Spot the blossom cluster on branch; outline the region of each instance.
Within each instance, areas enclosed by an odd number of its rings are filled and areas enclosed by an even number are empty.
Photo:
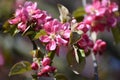
[[[68,52],[67,55],[72,54],[70,55],[74,55],[70,58],[75,57],[77,62],[79,63],[83,61],[79,61],[81,57],[86,57],[86,53],[88,56],[88,53],[92,52],[96,53],[94,54],[100,53],[100,54],[104,52],[106,47],[106,42],[100,39],[96,40],[97,39],[93,40],[91,36],[94,31],[97,36],[98,32],[103,32],[104,30],[108,30],[108,31],[116,26],[118,22],[118,17],[116,14],[118,11],[118,5],[114,2],[109,1],[111,0],[93,0],[93,3],[86,6],[85,9],[86,14],[82,15],[84,18],[81,22],[77,22],[73,15],[73,17],[70,16],[68,10],[64,6],[60,5],[59,4],[60,17],[61,21],[57,19],[54,18],[45,11],[37,8],[37,3],[35,2],[26,1],[24,5],[20,5],[18,9],[17,8],[13,18],[8,20],[9,24],[12,25],[16,25],[16,30],[17,28],[18,32],[23,33],[33,38],[32,41],[35,41],[37,36],[37,38],[42,46],[38,46],[39,45],[34,44],[34,46],[37,46],[36,50],[33,54],[34,55],[33,59],[33,63],[31,65],[32,70],[38,71],[37,72],[37,77],[45,76],[48,77],[52,75],[50,74],[56,72],[56,68],[52,66],[52,61],[54,57],[55,54],[59,56],[59,51],[62,46],[64,46],[68,48]],[[73,66],[73,62],[69,62],[71,61],[69,59],[68,61],[71,67],[72,64]],[[34,33],[28,35],[27,31],[28,32],[29,32],[31,31]],[[44,48],[44,51],[41,50],[41,47]],[[82,55],[84,54],[85,56]]]

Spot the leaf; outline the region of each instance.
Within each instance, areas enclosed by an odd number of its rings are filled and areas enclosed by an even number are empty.
[[[68,65],[72,65],[74,60],[73,57],[73,49],[70,45],[68,48],[68,52],[66,57],[68,64]]]
[[[60,18],[61,22],[64,22],[62,23],[67,22],[70,20],[71,20],[70,14],[67,8],[64,6],[60,4],[58,4],[58,8],[60,13]]]
[[[38,32],[37,32],[34,38],[35,39],[39,39],[41,36],[46,35],[46,31],[43,29],[42,29]]]
[[[22,74],[26,72],[31,70],[31,66],[30,68],[31,64],[29,62],[25,61],[21,61],[21,62],[16,63],[11,69],[9,73],[9,76],[17,75],[18,74]]]
[[[17,29],[17,25],[12,25],[8,23],[10,22],[6,21],[3,26],[3,32],[5,33],[9,33],[13,36],[14,36],[18,33],[21,32]]]
[[[55,55],[55,51],[52,51],[48,53],[48,58],[49,56],[52,61]]]
[[[116,27],[112,28],[111,28],[114,39],[116,44],[118,44],[120,41],[120,25],[119,23]]]
[[[85,13],[86,15],[85,11],[83,7],[80,7],[76,9],[73,13],[73,15],[78,22],[82,21],[84,17]]]
[[[55,75],[56,80],[68,80],[65,75],[58,73]]]
[[[36,50],[32,50],[31,53],[33,56],[33,57],[38,58],[43,58],[43,56],[42,52],[38,49]]]
[[[81,36],[83,32],[81,31],[73,31],[75,32],[71,32],[70,37],[70,44],[72,45],[78,42],[81,37]]]
[[[77,51],[77,56],[79,61],[77,61],[77,60],[73,53],[74,53],[74,49],[70,48],[69,49],[69,53],[68,51],[66,58],[67,56],[67,61],[70,67],[73,71],[74,73],[79,74],[82,72],[85,66],[86,60],[85,59],[85,54],[84,56],[82,52],[82,56],[78,51],[78,48]],[[83,55],[84,57],[82,57]]]
[[[78,47],[74,45],[73,45],[75,56],[75,60],[76,58],[77,63],[79,63],[85,58],[85,54],[84,50],[80,49],[78,49]]]

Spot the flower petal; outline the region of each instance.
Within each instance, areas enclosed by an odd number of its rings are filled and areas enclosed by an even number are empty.
[[[60,45],[65,45],[63,46],[67,45],[68,41],[64,39],[63,40],[60,36],[59,38],[56,38],[57,43]]]
[[[26,27],[27,27],[26,24],[25,24],[21,22],[21,23],[18,24],[18,29],[22,30],[20,31],[25,31]]]
[[[11,24],[17,24],[20,20],[20,18],[18,17],[15,18],[7,21]]]
[[[56,43],[53,39],[52,41],[49,41],[51,42],[47,44],[46,49],[52,51],[56,49]]]
[[[66,38],[66,39],[70,37],[70,35],[71,31],[69,30],[65,30],[67,31],[64,31],[63,37]]]
[[[39,39],[43,42],[49,42],[50,40],[49,36],[45,35],[46,36],[41,36]]]

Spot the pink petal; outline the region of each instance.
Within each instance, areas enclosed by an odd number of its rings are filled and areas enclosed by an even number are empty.
[[[24,32],[27,26],[25,25],[27,24],[25,24],[21,22],[21,23],[18,24],[18,29],[19,29]]]
[[[10,24],[17,24],[20,20],[20,18],[18,17],[15,18],[8,21]]]
[[[49,42],[46,47],[48,51],[49,50],[52,51],[56,49],[56,43],[53,39],[51,42],[50,40],[50,44]]]
[[[49,36],[45,35],[47,36],[44,36],[40,37],[40,40],[43,42],[49,42],[50,40]]]
[[[50,21],[44,24],[44,29],[47,31],[45,32],[51,33],[51,29],[52,25]]]
[[[64,46],[69,42],[67,40],[63,39],[60,37],[56,39],[58,44],[60,45],[64,45]]]
[[[66,38],[66,39],[70,37],[70,35],[71,31],[69,30],[65,30],[67,31],[64,31],[63,37]]]

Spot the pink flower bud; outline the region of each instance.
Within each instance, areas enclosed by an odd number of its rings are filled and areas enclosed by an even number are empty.
[[[42,65],[45,66],[50,65],[51,61],[50,58],[46,57],[45,57],[42,62]]]
[[[45,73],[53,71],[52,70],[51,66],[48,65],[44,67],[41,69],[42,74],[43,73]]]
[[[81,30],[85,33],[90,29],[90,25],[89,25],[85,23],[81,22],[78,26],[77,29],[80,30]]]
[[[35,63],[32,63],[31,67],[33,70],[37,70],[39,66],[38,65],[38,64],[34,62]]]
[[[99,46],[102,52],[103,51],[106,49],[106,42],[102,41]]]
[[[105,42],[100,39],[98,39],[95,44],[93,48],[93,52],[96,54],[97,52],[101,54],[106,48],[106,42]]]

